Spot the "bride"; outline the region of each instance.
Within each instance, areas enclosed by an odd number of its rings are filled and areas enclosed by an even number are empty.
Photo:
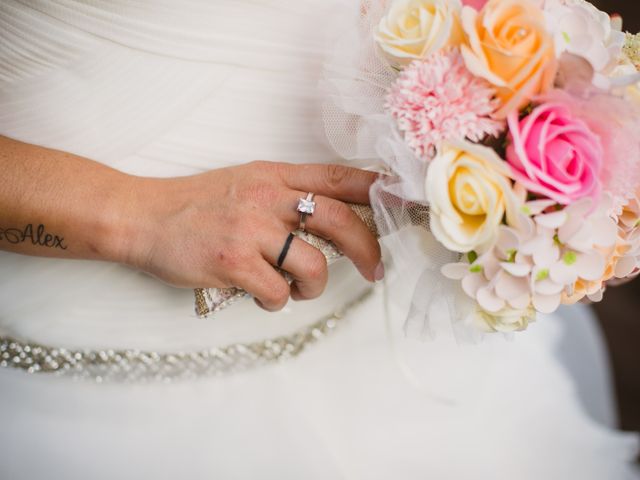
[[[341,165],[316,129],[322,97],[317,88],[324,57],[324,33],[336,15],[357,17],[358,2],[347,0],[164,0],[155,2],[55,0],[10,0],[0,3],[0,251],[0,391],[0,478],[93,478],[477,479],[634,479],[635,437],[617,432],[606,355],[595,321],[585,307],[545,318],[510,342],[498,337],[474,346],[460,345],[446,335],[425,343],[403,337],[404,313],[384,302],[382,279],[394,273],[384,269],[380,245],[344,202],[366,203],[375,174]],[[202,320],[193,315],[193,287],[242,286],[255,297]],[[348,258],[328,268],[321,251],[288,234],[299,227],[298,201],[315,193],[316,211],[306,217],[306,230],[334,241]],[[294,277],[290,286],[273,267],[279,264]],[[222,375],[221,364],[245,370]]]

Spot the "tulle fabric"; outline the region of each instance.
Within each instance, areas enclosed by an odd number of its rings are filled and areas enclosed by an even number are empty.
[[[323,94],[323,119],[329,142],[341,156],[357,164],[366,165],[384,172],[392,172],[393,176],[382,177],[371,189],[371,200],[375,213],[379,231],[386,235],[402,231],[412,224],[429,230],[429,218],[427,209],[414,209],[413,204],[427,205],[425,183],[427,163],[416,155],[405,141],[394,120],[385,108],[387,92],[399,74],[384,57],[374,39],[374,34],[388,2],[377,0],[363,0],[361,10],[351,18],[342,18],[332,36],[321,83]],[[405,301],[411,304],[405,327],[407,332],[435,335],[442,328],[455,331],[459,341],[476,340],[479,334],[473,323],[474,305],[456,284],[440,274],[442,265],[457,261],[458,256],[435,242],[428,246],[416,239],[396,242],[390,250],[391,259],[400,266],[403,275],[387,285],[393,298],[404,297],[403,292],[410,291],[414,294]],[[441,317],[448,319],[448,323],[438,322]]]
[[[386,303],[381,292],[349,315],[345,327],[295,360],[238,375],[161,385],[94,384],[0,369],[0,478],[56,478],[360,478],[365,479],[478,478],[635,478],[629,462],[637,446],[635,437],[616,432],[605,351],[594,322],[585,309],[572,323],[550,316],[510,343],[498,336],[479,345],[457,346],[451,334],[426,343],[405,339],[403,296]],[[56,0],[0,2],[0,134],[86,156],[130,173],[151,176],[184,175],[258,159],[324,163],[338,159],[323,139],[319,86],[326,49],[326,34],[337,15],[350,22],[359,16],[359,4],[345,0],[246,0],[129,2]],[[52,345],[91,348],[191,349],[280,335],[309,323],[359,294],[366,286],[346,261],[334,266],[327,294],[315,302],[291,305],[279,315],[266,315],[247,301],[205,322],[194,317],[192,291],[173,289],[138,272],[107,263],[53,260],[1,253],[0,262],[0,333]],[[400,246],[418,242],[433,248],[435,263],[441,257],[430,235],[388,238]],[[588,381],[576,383],[581,371]]]

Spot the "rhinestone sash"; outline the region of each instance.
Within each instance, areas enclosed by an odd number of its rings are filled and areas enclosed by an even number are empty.
[[[99,382],[108,381],[166,381],[199,377],[224,375],[282,361],[297,356],[307,348],[332,331],[343,321],[348,312],[371,296],[374,289],[370,288],[356,298],[333,313],[288,335],[250,343],[239,343],[202,350],[173,352],[169,353],[128,349],[80,350],[59,348],[21,341],[10,337],[0,337],[0,367],[21,369],[30,373],[49,373]]]

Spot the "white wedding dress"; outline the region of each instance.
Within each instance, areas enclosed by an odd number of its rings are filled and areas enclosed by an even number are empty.
[[[637,450],[637,438],[616,431],[610,376],[602,339],[589,309],[581,307],[541,319],[511,341],[496,336],[478,345],[459,345],[444,335],[431,342],[404,338],[401,330],[405,315],[393,304],[387,316],[379,284],[375,295],[347,311],[340,327],[295,358],[236,374],[170,382],[96,382],[0,367],[0,479],[368,479],[552,479],[611,480],[637,478],[632,463]],[[79,154],[130,173],[149,176],[184,175],[258,159],[303,163],[339,161],[323,140],[319,116],[320,95],[317,88],[325,52],[325,32],[334,17],[357,14],[357,0],[22,0],[0,2],[0,135]],[[171,288],[143,274],[112,263],[33,258],[0,252],[0,336],[57,347],[91,349],[139,349],[160,352],[188,351],[268,338],[293,332],[352,300],[367,287],[345,260],[332,267],[329,289],[320,300],[289,305],[283,313],[266,314],[248,300],[203,321],[193,314],[193,291]]]

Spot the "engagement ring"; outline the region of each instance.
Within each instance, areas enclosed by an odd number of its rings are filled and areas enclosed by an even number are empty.
[[[313,215],[315,210],[316,202],[313,201],[314,193],[309,192],[306,198],[300,198],[297,208],[297,211],[300,212],[300,217],[299,230],[304,231],[306,226],[306,220],[308,215]]]

